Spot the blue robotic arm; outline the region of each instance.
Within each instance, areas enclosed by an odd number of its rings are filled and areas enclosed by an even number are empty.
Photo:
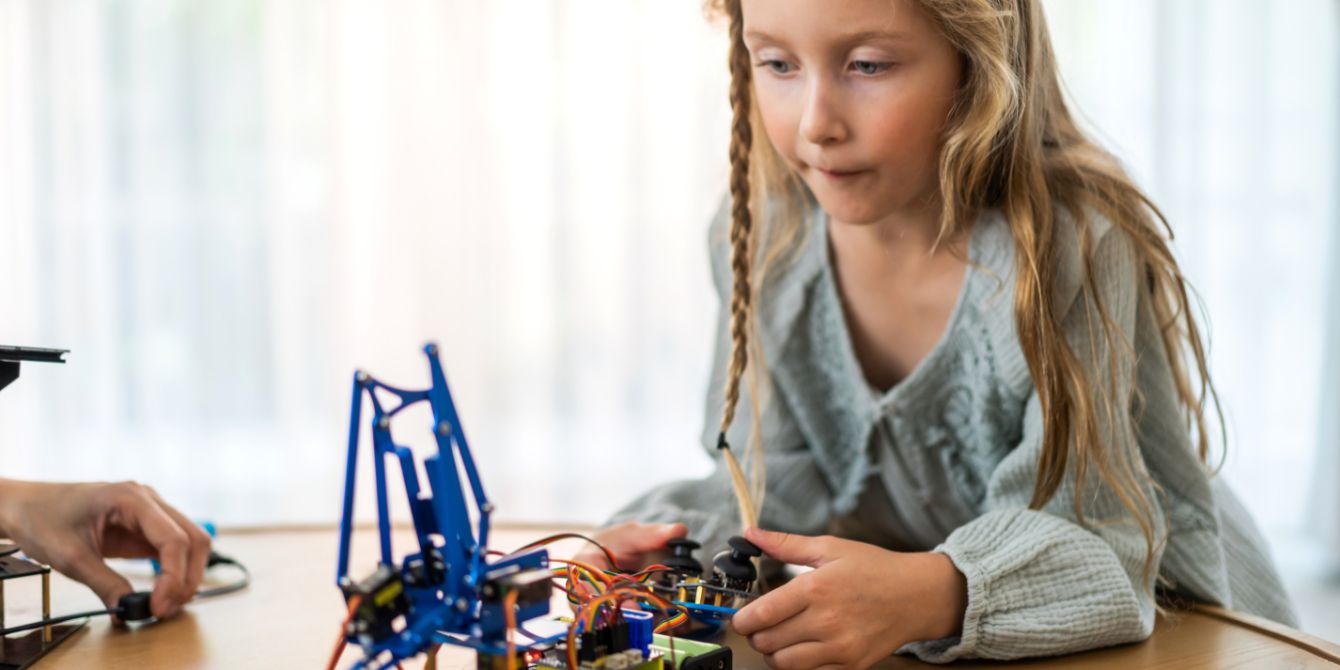
[[[515,591],[517,622],[547,615],[550,590],[548,553],[542,549],[508,556],[491,563],[488,559],[489,518],[493,508],[485,494],[442,369],[436,344],[425,345],[432,385],[426,390],[410,391],[386,385],[360,370],[354,377],[337,577],[337,582],[349,603],[358,598],[345,633],[347,641],[362,647],[367,655],[355,668],[369,667],[387,655],[378,667],[386,668],[441,643],[459,644],[496,655],[505,644],[504,601]],[[380,563],[371,575],[357,582],[348,575],[360,433],[364,396],[373,408],[371,427],[380,550]],[[423,461],[428,490],[421,489],[413,452],[394,442],[390,423],[403,409],[427,400],[432,411],[437,452]],[[392,552],[387,480],[387,459],[399,464],[415,530],[418,551],[397,562]],[[457,466],[466,473],[479,524],[473,528]],[[377,395],[380,390],[399,402],[388,410]]]

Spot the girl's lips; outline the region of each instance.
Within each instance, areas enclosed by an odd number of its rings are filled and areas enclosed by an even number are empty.
[[[865,173],[865,170],[853,171],[831,171],[820,168],[814,168],[827,177],[834,179],[845,179],[861,175]]]

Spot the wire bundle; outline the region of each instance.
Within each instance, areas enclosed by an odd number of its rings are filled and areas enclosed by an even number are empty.
[[[579,633],[617,622],[621,617],[621,610],[625,603],[637,603],[667,616],[653,625],[655,633],[667,633],[688,621],[689,612],[686,607],[656,593],[653,578],[658,574],[672,571],[670,567],[658,564],[630,573],[620,571],[612,553],[605,547],[591,538],[575,533],[563,533],[538,540],[520,548],[518,552],[546,545],[562,539],[580,539],[590,543],[600,549],[612,569],[601,569],[583,562],[566,559],[550,558],[551,562],[563,564],[551,568],[556,586],[562,588],[575,613],[566,637],[568,663],[570,670],[579,669],[577,639]],[[513,628],[510,621],[507,636],[510,641]],[[514,657],[509,653],[509,667],[514,667]]]

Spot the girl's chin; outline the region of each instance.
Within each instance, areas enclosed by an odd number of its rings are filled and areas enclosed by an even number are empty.
[[[816,196],[820,204],[832,220],[839,221],[843,223],[859,225],[874,223],[884,218],[885,211],[872,199],[866,199],[847,194],[837,195],[828,194],[828,198],[821,195]]]

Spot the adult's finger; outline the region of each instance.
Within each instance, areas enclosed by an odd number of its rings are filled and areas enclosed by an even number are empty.
[[[208,562],[212,541],[209,534],[174,507],[168,503],[150,486],[147,491],[168,515],[186,532],[189,543],[187,570],[182,603],[193,599],[202,581]]]
[[[78,555],[68,562],[55,567],[69,577],[88,586],[99,598],[108,609],[115,608],[120,597],[134,590],[127,579],[110,568],[92,550]]]
[[[186,532],[171,516],[167,514],[145,487],[138,488],[122,496],[118,503],[123,523],[131,530],[138,529],[154,548],[161,568],[150,599],[151,610],[155,617],[164,618],[172,616],[186,600],[186,577],[188,570],[190,542]]]
[[[805,594],[803,578],[799,578],[758,598],[737,612],[731,619],[731,626],[740,635],[747,636],[772,627],[800,613],[807,607],[808,599]]]

